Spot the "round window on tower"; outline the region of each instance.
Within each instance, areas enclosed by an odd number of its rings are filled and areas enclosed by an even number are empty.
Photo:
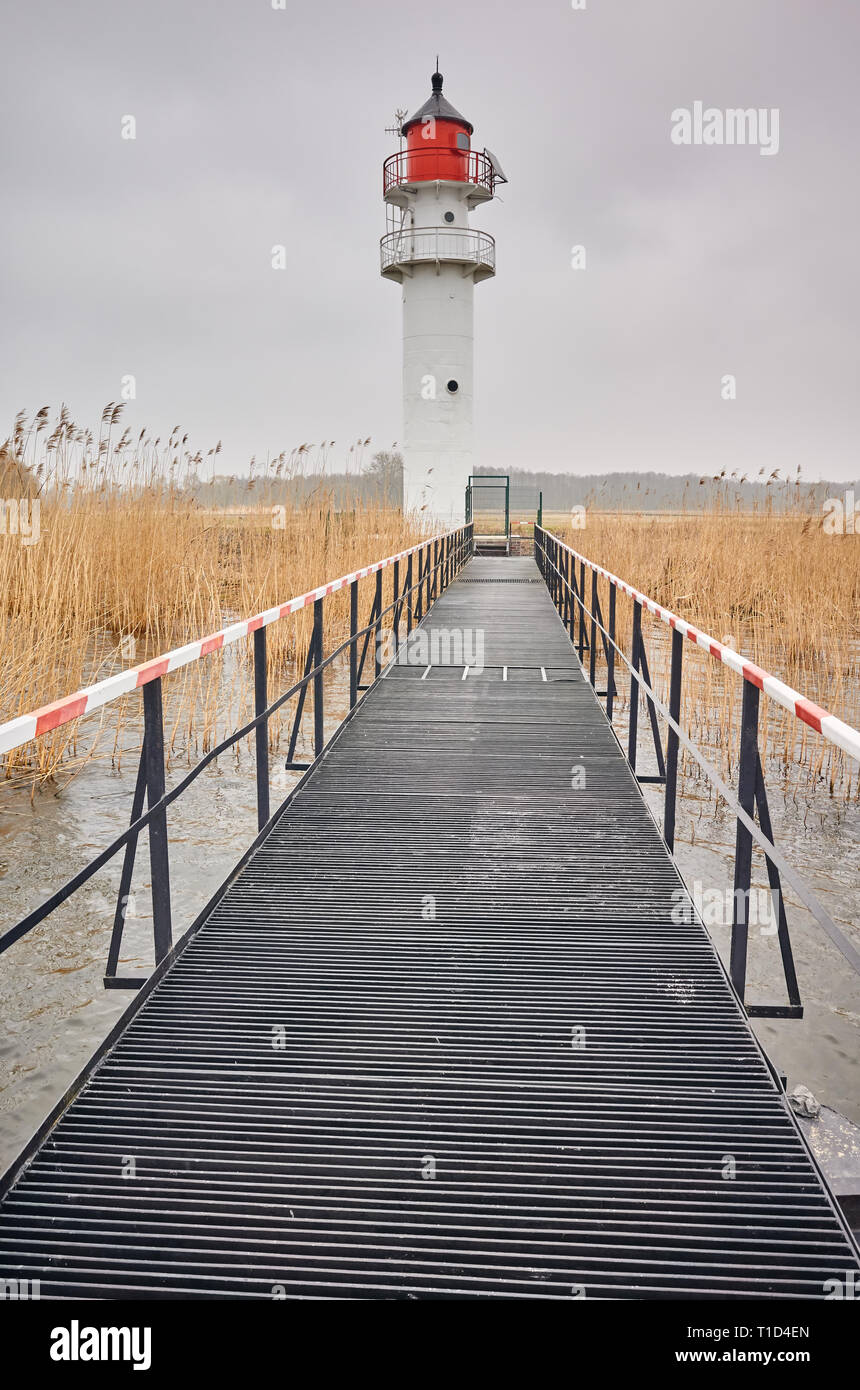
[[[449,393],[454,394],[459,390],[459,385],[457,381],[451,378],[447,383],[447,389]]]
[[[454,213],[450,211],[444,212],[444,219],[446,223],[453,223],[455,219]]]

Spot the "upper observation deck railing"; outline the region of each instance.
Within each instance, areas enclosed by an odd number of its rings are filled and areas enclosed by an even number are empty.
[[[137,988],[143,981],[115,976],[138,838],[148,828],[156,966],[166,957],[172,946],[167,809],[217,756],[253,733],[255,741],[258,836],[248,854],[280,816],[292,793],[271,816],[268,732],[269,719],[292,698],[297,697],[285,766],[288,771],[307,772],[312,765],[293,761],[309,686],[313,686],[314,762],[324,748],[324,672],[343,652],[348,651],[350,716],[357,703],[363,674],[371,640],[374,680],[381,675],[382,619],[390,614],[394,657],[400,647],[400,626],[405,618],[406,638],[471,555],[472,529],[470,525],[436,536],[251,617],[0,725],[0,753],[7,752],[140,687],[143,695],[144,733],[129,827],[41,905],[0,936],[0,954],[47,917],[124,848],[125,852],[105,980],[106,987]],[[163,677],[250,634],[253,638],[255,717],[208,752],[174,788],[166,792],[162,689]],[[269,704],[266,629],[270,624],[313,605],[313,631],[302,678]],[[350,635],[326,656],[323,649],[323,606],[326,598],[348,588],[350,599]],[[368,623],[358,627],[359,581],[375,575],[375,589]],[[392,570],[392,602],[383,607],[383,572]]]
[[[383,236],[380,243],[381,273],[395,266],[407,265],[417,262],[450,262],[486,268],[491,273],[495,273],[495,240],[490,234],[471,228],[407,227]]]
[[[801,1017],[802,1011],[780,880],[784,877],[848,962],[860,973],[860,954],[775,846],[758,743],[760,694],[764,693],[843,752],[860,761],[860,733],[732,649],[708,635],[535,524],[535,556],[549,590],[582,660],[588,651],[588,677],[595,690],[598,640],[602,643],[607,672],[606,710],[612,721],[616,654],[631,673],[627,759],[636,772],[639,698],[645,695],[658,768],[657,776],[639,776],[639,782],[665,784],[663,832],[668,849],[674,851],[679,749],[682,744],[703,770],[736,816],[734,901],[729,974],[742,1002],[746,986],[752,846],[755,841],[765,854],[769,885],[776,909],[777,933],[790,1005],[747,1005],[751,1016]],[[680,727],[684,637],[744,679],[737,796]],[[672,629],[668,708],[662,703],[652,687],[642,629],[643,608]],[[616,600],[619,590],[633,601],[631,660],[627,658],[617,640]],[[604,624],[598,581],[603,580],[608,590],[607,620]],[[669,725],[665,750],[659,731],[657,713]],[[586,570],[591,574],[590,609],[586,602]]]
[[[439,180],[473,184],[489,196],[493,196],[495,185],[495,173],[492,162],[486,153],[475,151],[462,151],[454,148],[442,151],[435,147],[425,150],[401,150],[386,159],[383,166],[383,196],[400,186]]]

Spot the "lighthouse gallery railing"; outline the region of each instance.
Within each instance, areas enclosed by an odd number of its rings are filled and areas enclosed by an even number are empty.
[[[381,269],[385,270],[395,265],[426,261],[443,261],[486,266],[495,271],[495,240],[490,234],[471,228],[405,227],[384,236],[380,243]]]
[[[492,162],[485,153],[474,151],[444,150],[435,147],[425,150],[402,150],[387,158],[383,165],[383,195],[387,194],[396,187],[417,182],[431,182],[439,178],[456,182],[470,183],[486,190],[489,195],[494,194],[495,174]],[[441,166],[445,170],[441,175],[437,172]]]

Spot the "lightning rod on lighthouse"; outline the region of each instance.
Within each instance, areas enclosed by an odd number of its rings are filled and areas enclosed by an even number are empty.
[[[469,226],[469,213],[493,197],[496,183],[506,181],[494,156],[471,149],[472,125],[442,96],[443,77],[437,70],[431,77],[432,95],[399,129],[407,145],[383,163],[383,195],[387,207],[388,231],[381,241],[381,275],[401,283],[403,308],[403,407],[404,509],[423,509],[440,522],[459,526],[465,519],[465,487],[473,470],[473,299],[475,283],[495,275],[495,243],[492,236]]]

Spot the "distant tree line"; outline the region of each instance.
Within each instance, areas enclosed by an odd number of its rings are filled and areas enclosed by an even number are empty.
[[[705,475],[690,473],[676,476],[653,471],[573,474],[513,469],[509,471],[511,512],[534,514],[542,491],[544,511],[563,511],[579,505],[594,509],[665,512],[710,510],[717,506],[729,509],[782,511],[805,505],[818,511],[827,497],[841,494],[851,484],[823,481],[809,484],[798,475],[786,477],[777,469],[753,479],[735,474]],[[339,511],[367,503],[394,508],[402,506],[403,458],[398,451],[379,451],[358,475],[328,471],[296,475],[287,479],[264,475],[255,477],[217,475],[209,481],[191,478],[186,489],[203,505],[221,508],[255,508],[282,503],[304,505],[316,496]],[[502,509],[503,493],[480,489],[474,506],[487,510]],[[476,477],[496,472],[490,466],[476,470]]]
[[[692,473],[676,476],[655,472],[620,472],[580,475],[513,469],[509,471],[512,511],[535,511],[542,490],[544,510],[561,511],[580,504],[600,510],[671,511],[710,509],[718,505],[732,509],[753,510],[768,506],[775,510],[784,510],[806,503],[818,509],[826,497],[844,491],[847,484],[823,481],[810,484],[797,475],[785,477],[780,470],[762,470],[754,480],[736,472],[707,475]],[[497,470],[487,467],[476,470],[478,474],[490,474]]]

